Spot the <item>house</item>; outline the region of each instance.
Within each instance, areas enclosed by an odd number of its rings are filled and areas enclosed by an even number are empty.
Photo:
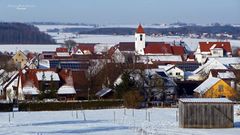
[[[28,61],[28,59],[26,55],[21,51],[20,50],[16,52],[16,53],[12,58],[15,64],[17,65],[18,69],[23,69],[26,65]]]
[[[187,58],[186,61],[192,62],[196,61],[194,60],[196,59],[194,54],[189,54],[188,56],[187,54]]]
[[[184,71],[184,72],[188,71],[191,72],[199,68],[200,64],[196,62],[192,62],[186,61],[188,62],[180,62],[175,64],[176,66],[177,67]]]
[[[58,99],[61,100],[74,100],[75,99],[76,91],[74,87],[70,85],[64,85],[60,87],[57,91]]]
[[[240,57],[240,48],[238,48],[237,51],[237,56]]]
[[[150,75],[156,75],[154,74],[158,75],[154,77],[159,77],[163,80],[164,84],[164,89],[163,87],[165,94],[165,100],[170,100],[172,101],[176,99],[176,88],[177,86],[173,79],[169,77],[165,71],[160,69],[155,69],[157,70],[151,69],[150,73],[151,73]],[[145,73],[148,77],[149,76],[149,70],[147,70],[146,69]],[[157,99],[159,98],[157,97],[156,97]],[[159,95],[162,96],[164,95]]]
[[[42,58],[45,59],[53,59],[55,57],[56,53],[55,51],[43,51],[41,55]]]
[[[192,72],[194,73],[194,74],[199,76],[199,79],[203,79],[206,78],[209,73],[211,69],[240,69],[240,58],[238,57],[222,57],[220,58],[208,58],[206,63],[205,63],[201,66]]]
[[[240,78],[240,70],[230,69],[212,69],[211,71],[210,69],[209,77],[214,77],[219,78],[226,82],[228,85],[232,87],[232,88],[237,90],[238,89],[237,86],[238,82],[239,84],[238,80],[239,82],[238,78]]]
[[[234,115],[233,102],[225,98],[182,98],[184,99],[179,99],[179,127],[184,128],[232,128],[234,125]]]
[[[181,62],[183,61],[181,56],[179,55],[139,55],[137,56],[136,57],[136,63],[143,63],[147,64],[148,62],[148,64],[157,63],[174,63]]]
[[[3,84],[2,85],[3,93],[2,91],[3,97],[3,98],[10,102],[13,101],[13,100],[15,96],[15,92],[17,89],[17,85],[19,73],[17,71],[15,72],[11,75],[11,76],[9,80],[8,80]]]
[[[167,65],[159,65],[158,68],[161,69],[165,70],[169,76],[170,77],[174,79],[183,80],[184,78],[184,71],[183,70],[179,68],[174,65],[169,64]]]
[[[87,70],[90,64],[89,60],[84,60],[72,59],[68,58],[70,59],[51,59],[47,61],[43,62],[45,63],[42,62],[42,65],[45,65],[45,67],[49,67],[55,69],[55,68],[64,69],[79,70]]]
[[[211,98],[216,98],[225,97],[231,99],[233,99],[237,97],[237,91],[230,86],[225,82],[222,79],[213,77],[209,77],[201,84],[195,89],[194,88],[195,95],[196,97]]]
[[[120,51],[118,47],[114,46],[115,47],[111,47],[107,52],[107,54],[110,59],[112,63],[125,63],[126,62],[124,54]],[[132,57],[130,61],[133,61]],[[127,57],[126,58],[127,60]]]
[[[232,57],[232,50],[230,42],[199,42],[199,44],[195,53],[196,60],[200,63],[204,63],[208,57]]]
[[[90,55],[95,53],[95,45],[97,44],[93,43],[78,43],[77,46],[74,47],[73,50],[72,54],[77,55]]]
[[[69,54],[68,48],[62,47],[58,47],[60,48],[56,48],[56,53],[55,57],[58,58],[64,57],[62,58],[67,58],[71,57],[70,52]]]

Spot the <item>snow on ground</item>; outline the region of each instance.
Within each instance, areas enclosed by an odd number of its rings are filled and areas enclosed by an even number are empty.
[[[73,28],[95,28],[93,26],[81,25],[34,25],[39,28],[40,31],[47,32],[47,30],[58,29]]]
[[[178,127],[178,123],[176,120],[176,116],[177,108],[163,108],[141,109],[126,109],[109,109],[95,110],[73,111],[60,111],[26,112],[14,112],[14,118],[12,118],[12,113],[4,113],[0,113],[1,120],[0,123],[0,135],[29,135],[33,134],[40,135],[50,135],[54,134],[58,135],[63,134],[74,135],[78,134],[91,135],[120,135],[127,134],[136,135],[140,134],[181,135],[207,135],[220,134],[235,135],[240,132],[240,116],[235,115],[235,128],[211,129],[195,129],[191,128],[187,129]],[[84,111],[86,118],[85,122],[83,113]],[[9,114],[10,114],[11,118],[9,123]],[[151,116],[149,121],[148,116]],[[237,108],[235,106],[235,111]],[[123,114],[126,112],[126,115]]]
[[[6,52],[11,52],[15,53],[19,50],[24,51],[22,52],[27,52],[29,51],[33,52],[37,52],[39,53],[43,51],[55,51],[57,47],[60,47],[60,45],[56,44],[46,44],[48,45],[44,44],[1,44],[0,47],[0,51],[3,52],[8,51]]]

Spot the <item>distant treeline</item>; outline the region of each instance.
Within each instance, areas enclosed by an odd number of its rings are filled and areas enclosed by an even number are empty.
[[[146,28],[144,29],[147,34],[150,35],[154,34],[173,35],[182,35],[195,34],[202,35],[203,33],[207,33],[212,36],[213,36],[216,34],[222,33],[226,33],[232,35],[233,37],[231,38],[235,39],[239,37],[240,37],[240,27],[234,27],[230,25],[225,25],[223,26],[185,26],[181,27],[159,28]],[[132,35],[135,33],[136,29],[137,28],[67,28],[62,31],[67,32],[76,32],[80,34],[107,34],[111,35],[113,34],[120,35]],[[53,29],[48,31],[55,32],[59,32],[59,29]]]
[[[20,23],[10,23],[0,22],[0,44],[54,44],[55,42],[50,36],[45,33],[41,32],[40,32],[38,28],[28,24]]]

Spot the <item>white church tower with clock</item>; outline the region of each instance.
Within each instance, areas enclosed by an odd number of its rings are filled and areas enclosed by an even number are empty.
[[[146,43],[145,38],[146,36],[143,28],[140,23],[135,33],[135,50],[136,54],[143,55],[144,55],[144,50]]]

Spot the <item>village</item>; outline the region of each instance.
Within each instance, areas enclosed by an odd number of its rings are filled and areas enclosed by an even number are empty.
[[[226,41],[224,42],[219,41],[213,42],[200,42],[196,50],[192,52],[183,41],[179,43],[174,42],[156,42],[146,41],[146,35],[143,28],[140,24],[136,30],[134,42],[121,42],[109,48],[103,49],[103,52],[99,52],[95,53],[95,49],[98,44],[90,43],[79,43],[69,40],[55,51],[44,51],[41,53],[28,52],[28,55],[21,51],[17,51],[16,54],[8,54],[12,57],[8,63],[12,63],[13,68],[12,72],[8,72],[1,68],[1,99],[9,101],[16,99],[20,101],[29,100],[37,100],[41,94],[50,94],[42,98],[50,99],[65,100],[63,101],[74,100],[105,99],[118,99],[121,90],[120,86],[128,81],[133,82],[124,88],[135,89],[149,101],[153,103],[168,102],[176,102],[178,98],[189,97],[217,98],[224,97],[236,101],[239,99],[240,85],[240,49],[233,50],[230,43]]]
[[[191,46],[183,41],[179,42],[164,42],[148,41],[143,27],[140,23],[136,28],[135,37],[135,41],[129,42],[120,42],[113,46],[104,48],[101,52],[95,50],[99,43],[79,43],[72,40],[67,40],[53,51],[42,51],[41,53],[31,52],[26,53],[20,50],[15,53],[1,53],[0,88],[0,98],[2,104],[11,104],[10,107],[0,107],[7,111],[26,111],[67,110],[88,109],[107,108],[111,107],[115,108],[121,106],[135,109],[156,107],[165,108],[179,108],[179,127],[186,128],[230,128],[234,127],[234,104],[239,103],[240,97],[240,48],[232,48],[230,41],[218,41],[212,42],[204,41],[200,41],[195,51],[187,49]],[[84,106],[81,102],[90,102],[92,106]],[[60,103],[52,106],[44,103]],[[45,104],[39,107],[39,103]],[[106,102],[112,102],[107,105]],[[80,108],[78,103],[81,103]]]

